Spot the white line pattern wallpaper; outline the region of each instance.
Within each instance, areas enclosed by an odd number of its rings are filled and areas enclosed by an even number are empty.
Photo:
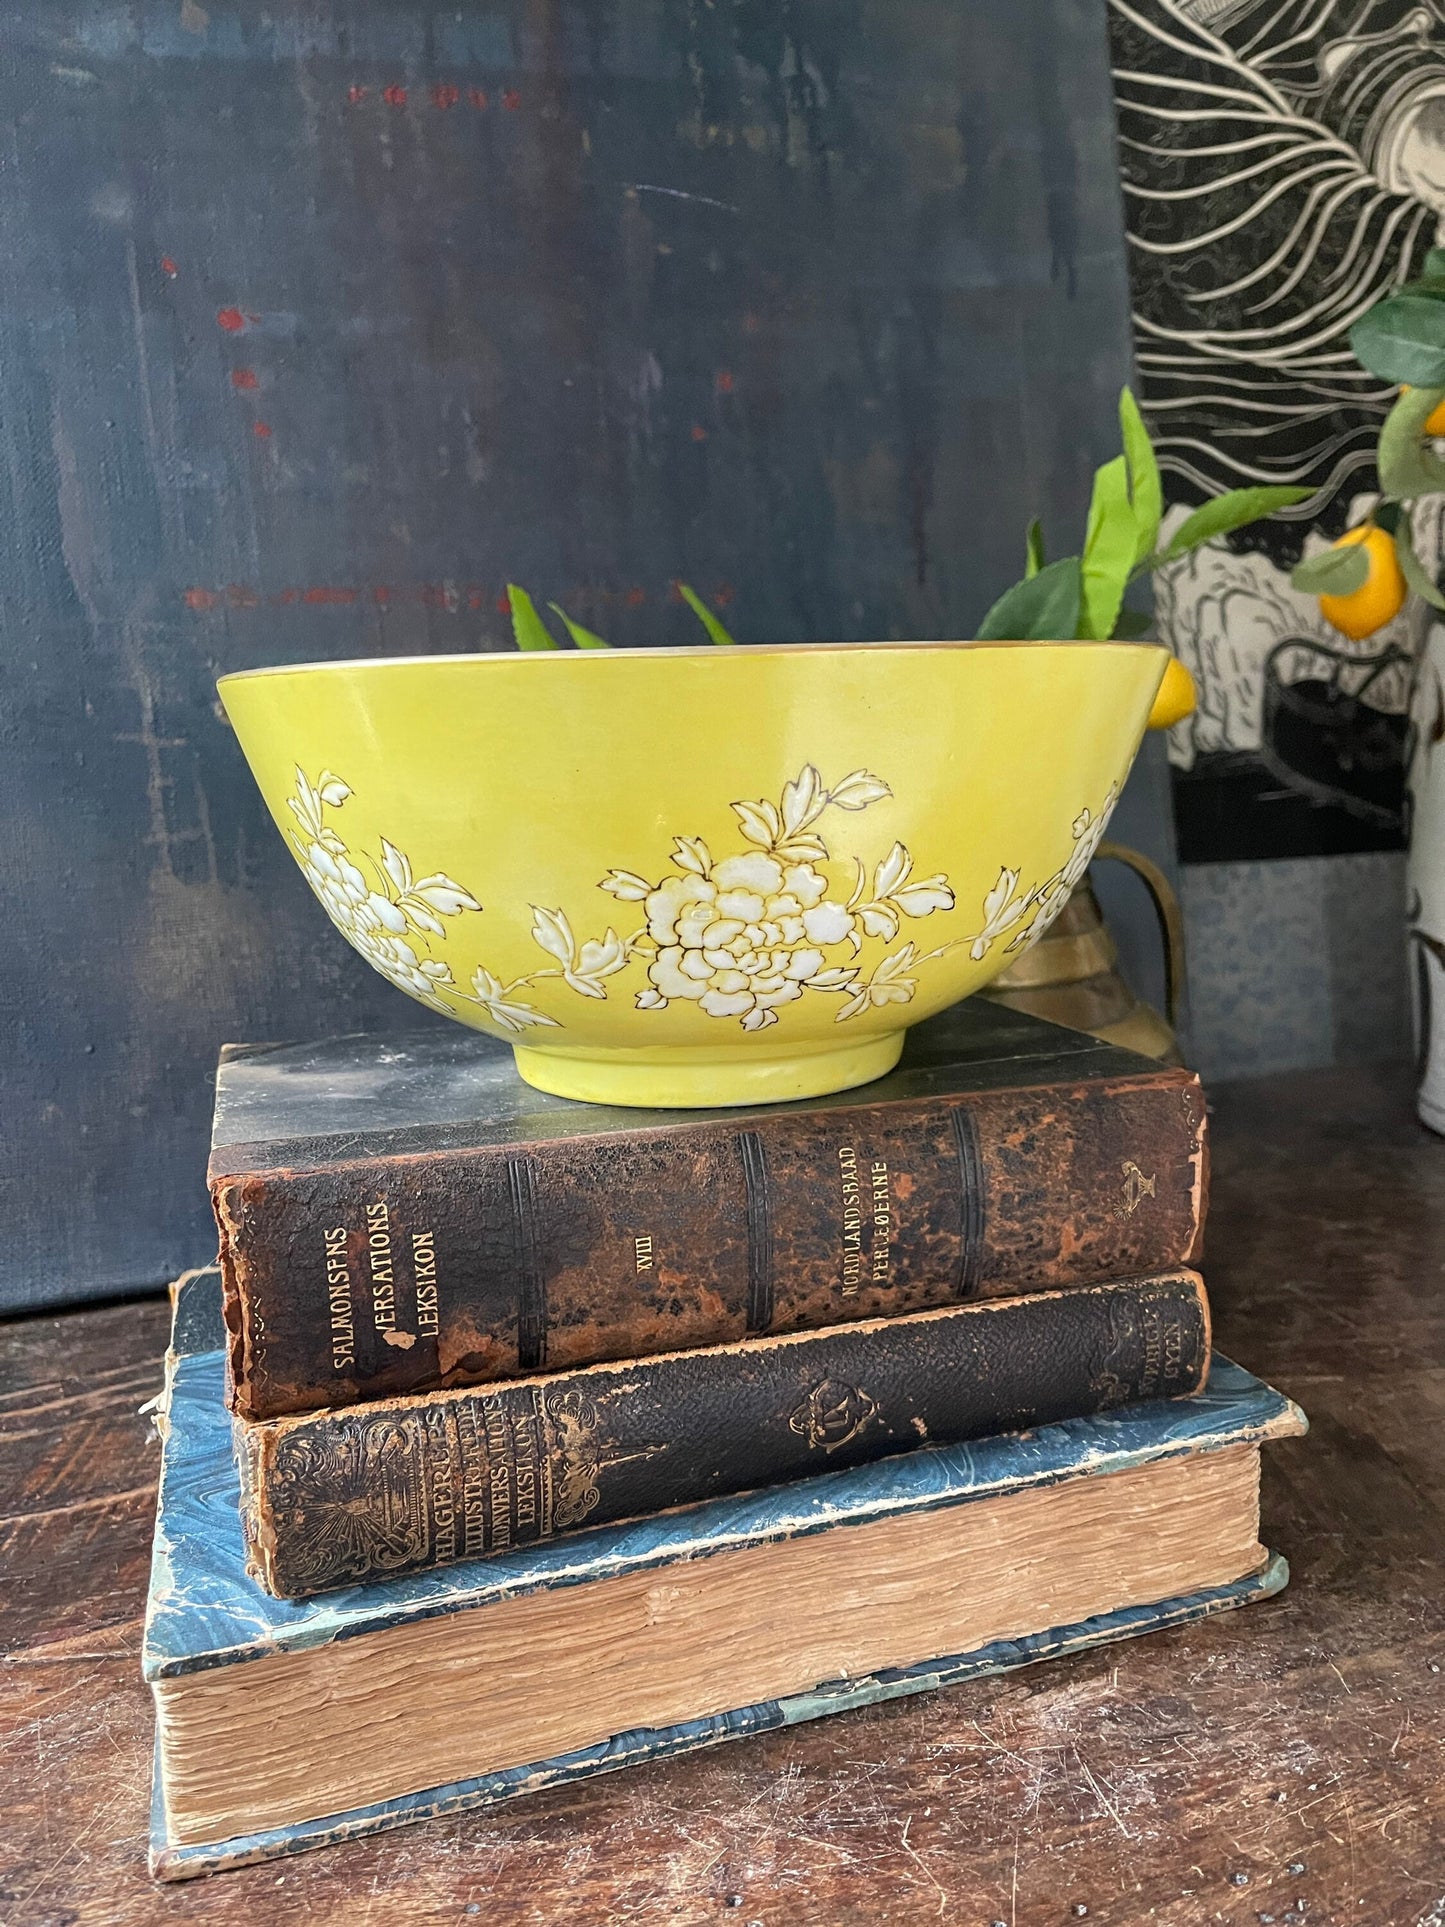
[[[1158,581],[1160,630],[1197,674],[1200,710],[1170,741],[1181,857],[1185,863],[1248,861],[1400,848],[1404,840],[1410,692],[1423,629],[1408,613],[1361,643],[1344,639],[1287,580],[1294,561],[1342,532],[1371,496],[1375,437],[1393,394],[1355,362],[1346,337],[1353,322],[1424,257],[1445,214],[1445,5],[1439,0],[1109,0],[1140,395],[1177,513],[1228,486],[1289,482],[1314,489],[1296,511],[1183,563]],[[1416,531],[1424,555],[1440,553],[1439,516]]]

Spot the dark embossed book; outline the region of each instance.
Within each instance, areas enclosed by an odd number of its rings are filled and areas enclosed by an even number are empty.
[[[975,1304],[470,1388],[266,1421],[234,1421],[252,1569],[270,1591],[290,1597],[532,1544],[583,1527],[660,1514],[681,1506],[943,1444],[1033,1428],[1139,1401],[1197,1393],[1207,1373],[1210,1348],[1207,1303],[1198,1274],[1181,1271],[1150,1278]]]
[[[143,1662],[158,1714],[151,1867],[164,1878],[184,1878],[573,1781],[1197,1619],[1278,1591],[1286,1569],[1259,1544],[1259,1446],[1304,1429],[1298,1410],[1237,1367],[1217,1358],[1201,1393],[843,1470],[819,1452],[819,1477],[294,1603],[272,1599],[246,1571],[223,1387],[218,1295],[213,1274],[182,1285],[167,1376],[162,1472]],[[855,1745],[896,1744],[880,1729],[858,1728]]]
[[[537,1093],[517,1079],[508,1048],[454,1026],[400,1038],[347,1038],[311,1045],[228,1047],[221,1059],[209,1177],[219,1227],[235,1410],[251,1419],[922,1311],[937,1306],[1157,1272],[1197,1257],[1206,1187],[1205,1104],[1194,1076],[976,998],[913,1030],[899,1069],[873,1084],[825,1099],[748,1111],[648,1113],[585,1105]]]

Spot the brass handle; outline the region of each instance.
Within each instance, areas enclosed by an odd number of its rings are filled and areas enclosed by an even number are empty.
[[[1127,846],[1105,841],[1098,846],[1094,860],[1117,860],[1138,874],[1149,890],[1158,919],[1166,966],[1166,1017],[1172,1028],[1176,1025],[1185,987],[1184,927],[1182,912],[1177,896],[1162,869],[1144,854]]]

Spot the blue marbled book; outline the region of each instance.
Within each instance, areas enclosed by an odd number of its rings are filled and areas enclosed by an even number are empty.
[[[1217,1359],[1203,1393],[971,1444],[938,1448],[398,1579],[293,1602],[270,1597],[246,1572],[224,1379],[217,1278],[201,1272],[181,1285],[167,1376],[163,1464],[143,1662],[159,1718],[150,1864],[157,1877],[180,1880],[527,1792],[1200,1618],[1280,1591],[1288,1568],[1257,1543],[1258,1445],[1305,1429],[1299,1408],[1237,1366]]]

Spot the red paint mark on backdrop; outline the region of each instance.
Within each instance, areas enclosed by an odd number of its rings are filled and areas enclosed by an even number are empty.
[[[238,333],[244,330],[247,320],[246,316],[238,307],[224,307],[218,311],[216,318],[218,324],[225,332]]]
[[[734,392],[734,376],[731,370],[723,369],[717,372],[715,379],[715,387],[718,394],[730,394]]]
[[[401,108],[406,106],[408,98],[408,91],[406,87],[398,84],[391,84],[382,89],[382,98],[390,107]]]
[[[348,100],[351,105],[360,105],[368,96],[370,89],[365,85],[354,84],[348,87]]]
[[[471,85],[467,91],[468,104],[474,109],[485,112],[489,106],[489,97],[485,89]]]
[[[247,367],[233,369],[230,376],[231,384],[236,390],[253,391],[259,387],[259,380],[255,370]]]
[[[433,106],[440,110],[446,111],[456,105],[460,98],[460,90],[456,85],[448,83],[437,83],[430,88],[430,98]]]
[[[718,585],[714,593],[714,600],[717,605],[725,607],[731,604],[735,599],[736,592],[733,585],[727,582]]]
[[[521,104],[521,97],[518,91],[514,89],[506,89],[502,96],[502,102],[504,109],[510,112],[518,111]]]
[[[271,438],[273,431],[269,424],[263,421],[256,421],[253,425],[253,435],[262,440]]]
[[[314,607],[354,605],[369,600],[381,608],[402,604],[442,610],[451,614],[484,612],[494,592],[477,584],[435,583],[346,585],[314,584],[263,592],[246,584],[230,583],[220,590],[198,585],[181,591],[186,608],[204,614],[223,604],[234,610],[292,606],[298,603]],[[636,583],[625,589],[580,585],[568,592],[569,606],[623,602],[630,609],[642,608],[649,600],[649,591]],[[734,601],[735,592],[730,582],[716,585],[711,598],[720,607]],[[510,604],[506,593],[496,594],[493,605],[499,615],[510,615]],[[680,587],[675,581],[670,588],[669,601],[681,602]]]
[[[169,277],[174,278],[179,272],[177,264],[169,255],[162,257],[160,264],[163,272]]]
[[[691,438],[694,443],[702,443],[708,439],[707,431],[700,424],[694,423],[690,431]]]

